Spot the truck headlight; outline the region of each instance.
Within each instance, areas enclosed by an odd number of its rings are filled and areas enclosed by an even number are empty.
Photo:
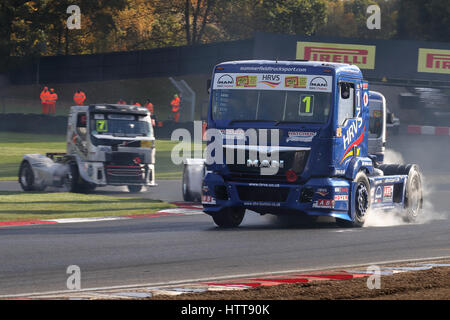
[[[154,148],[154,140],[150,141],[144,140],[146,141],[141,141],[141,148]]]

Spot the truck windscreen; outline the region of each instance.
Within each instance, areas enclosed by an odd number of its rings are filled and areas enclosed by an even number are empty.
[[[284,122],[315,123],[319,124],[326,123],[330,114],[331,98],[331,92],[303,91],[265,90],[247,90],[217,89],[213,91],[212,112],[212,116],[214,120],[237,121],[269,121]]]
[[[91,130],[92,134],[97,135],[111,135],[117,137],[133,137],[140,136],[147,137],[151,135],[150,126],[148,121],[144,121],[143,117],[136,115],[112,114],[93,114],[91,120]]]

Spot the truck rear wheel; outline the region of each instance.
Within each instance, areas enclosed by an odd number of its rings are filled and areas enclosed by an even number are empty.
[[[190,188],[188,173],[186,164],[184,167],[182,181],[182,187],[183,197],[184,201],[188,202],[192,202],[194,199],[191,193]]]
[[[423,198],[422,191],[422,181],[420,172],[418,166],[412,165],[408,173],[408,179],[406,187],[405,198],[405,211],[404,220],[407,222],[415,222],[421,211],[422,207]]]
[[[19,182],[23,191],[42,191],[46,188],[44,187],[40,188],[36,187],[35,182],[35,178],[33,170],[29,162],[27,161],[22,161],[19,171]]]
[[[383,171],[385,176],[392,175],[408,175],[408,178],[406,187],[404,203],[405,213],[403,219],[407,222],[412,222],[416,221],[419,214],[422,208],[423,199],[422,188],[422,179],[419,167],[413,164],[400,165],[393,164],[389,165],[380,165],[379,168]]]
[[[364,171],[360,171],[352,182],[356,182],[356,187],[355,198],[351,200],[354,202],[355,211],[354,216],[351,221],[340,219],[336,220],[337,224],[342,227],[361,227],[363,226],[368,212],[370,208],[371,199],[370,198],[370,184],[368,179]]]
[[[241,208],[227,208],[220,212],[216,213],[212,216],[215,223],[215,224],[221,228],[234,228],[239,226],[243,220],[245,213],[245,209]]]

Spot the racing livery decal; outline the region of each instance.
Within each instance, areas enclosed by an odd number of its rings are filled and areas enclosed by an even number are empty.
[[[286,140],[286,142],[294,141],[299,142],[311,142],[313,138],[317,135],[317,132],[311,132],[293,131],[289,131],[288,133],[288,137]]]
[[[302,77],[298,76],[286,76],[285,79],[285,88],[306,88],[307,84],[307,78],[303,76]]]
[[[346,150],[340,162],[342,164],[343,161],[347,158],[351,156],[353,156],[353,147],[359,145],[363,141],[365,130],[365,125],[361,134]],[[346,140],[346,136],[344,136],[344,147],[345,149],[347,138]],[[357,148],[357,155],[355,156],[359,155],[359,152],[360,148]],[[353,126],[351,126],[348,131],[347,134],[349,134],[351,128],[353,128]],[[347,139],[350,140],[350,138]]]
[[[335,205],[335,201],[334,200],[324,199],[319,199],[313,203],[313,208],[320,208],[333,209]]]
[[[274,88],[278,86],[281,82],[281,77],[280,75],[272,74],[265,74],[263,75],[262,76],[262,81],[258,81],[261,83],[269,86],[272,88]]]
[[[213,85],[213,89],[244,89],[273,90],[302,91],[311,91],[332,92],[332,76],[303,75],[287,74],[248,74],[228,73],[222,74],[217,72],[214,77]]]

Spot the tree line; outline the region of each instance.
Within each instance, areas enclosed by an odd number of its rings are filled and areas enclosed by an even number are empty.
[[[95,1],[89,0],[1,0],[0,5],[0,65],[3,69],[12,63],[14,57],[32,57],[52,55],[89,54],[117,51],[142,50],[168,46],[189,45],[251,38],[255,32],[263,32],[306,35],[385,39],[396,39],[442,41],[450,41],[450,2],[445,0],[99,0]],[[69,6],[74,4],[79,5],[81,12],[81,29],[69,30],[65,24],[69,16],[66,11]],[[381,29],[368,30],[366,21],[369,16],[366,9],[374,3],[381,8]]]

